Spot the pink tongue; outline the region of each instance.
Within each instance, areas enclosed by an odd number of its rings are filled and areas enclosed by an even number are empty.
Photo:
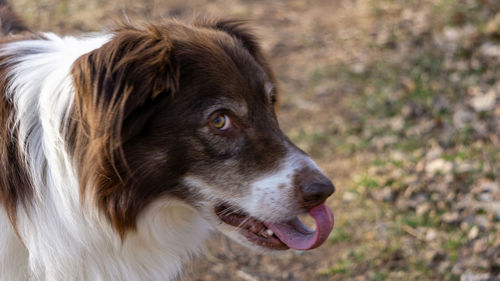
[[[309,213],[314,219],[316,223],[316,230],[314,231],[303,224],[298,218],[286,223],[265,223],[266,226],[273,231],[276,236],[284,243],[291,248],[299,250],[306,250],[313,249],[320,246],[328,237],[334,225],[334,219],[332,211],[323,203],[311,209]]]

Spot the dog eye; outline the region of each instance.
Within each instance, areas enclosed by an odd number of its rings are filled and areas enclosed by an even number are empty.
[[[222,130],[226,130],[230,128],[231,126],[231,121],[229,117],[225,114],[218,114],[212,119],[211,124],[215,129]]]

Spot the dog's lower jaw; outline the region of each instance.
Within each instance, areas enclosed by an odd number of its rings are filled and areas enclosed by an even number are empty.
[[[261,246],[251,241],[246,237],[242,234],[238,228],[227,224],[217,219],[213,219],[219,221],[216,224],[216,229],[225,236],[243,246],[254,251],[261,253],[269,254],[278,253],[282,252],[283,249],[279,250],[267,247]]]
[[[6,234],[2,233],[0,242],[8,242],[9,247],[0,247],[0,257],[10,257],[12,261],[1,265],[14,265],[7,267],[2,267],[1,281],[21,280],[52,281],[75,280],[81,281],[108,280],[177,280],[182,272],[182,265],[201,252],[204,242],[213,229],[197,210],[182,202],[171,198],[163,198],[152,203],[140,216],[137,222],[137,231],[130,231],[122,241],[117,233],[108,226],[96,222],[77,236],[65,235],[64,240],[60,240],[56,237],[37,237],[42,241],[50,241],[37,249],[30,248],[30,255],[29,259],[25,246],[18,242],[15,234],[2,210],[0,212],[0,226],[8,226]],[[37,241],[25,242],[27,248],[36,245]],[[26,237],[22,232],[35,230],[20,229],[21,238]],[[65,251],[55,251],[64,247]],[[2,239],[11,237],[9,241]]]
[[[269,248],[258,245],[250,241],[235,228],[233,227],[230,227],[226,228],[218,228],[219,231],[225,236],[239,244],[258,253],[267,254],[277,254],[281,252],[283,252],[282,251]]]

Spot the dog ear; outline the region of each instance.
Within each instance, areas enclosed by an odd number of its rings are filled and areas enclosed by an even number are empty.
[[[241,43],[255,59],[264,69],[272,80],[276,81],[274,73],[267,60],[258,41],[259,41],[253,30],[249,26],[249,21],[238,19],[222,19],[218,20],[212,19],[198,19],[196,24],[198,25],[211,27],[216,30],[222,31],[235,38],[241,42]],[[275,111],[278,107],[276,101],[275,106]],[[277,88],[277,83],[274,83],[274,87]],[[277,95],[274,96],[275,100],[278,99]],[[279,90],[275,90],[276,94]]]
[[[74,117],[69,133],[78,167],[82,198],[94,199],[115,226],[121,231],[130,223],[125,222],[127,208],[118,203],[128,201],[119,196],[130,174],[123,150],[123,145],[140,133],[156,110],[169,101],[179,88],[179,70],[173,54],[173,43],[159,27],[150,26],[144,30],[126,28],[116,31],[111,39],[104,45],[79,58],[73,65],[72,73],[75,90]]]
[[[260,46],[258,43],[258,39],[248,25],[248,21],[243,20],[239,19],[224,19],[220,20],[216,20],[212,21],[209,25],[213,28],[217,30],[223,31],[236,38],[237,38],[250,53],[255,56],[261,57],[262,54]]]
[[[173,45],[170,39],[157,27],[152,26],[144,30],[126,28],[116,31],[112,39],[101,47],[79,58],[75,63],[72,71],[76,93],[76,108],[82,120],[88,124],[90,130],[94,124],[98,128],[102,128],[103,124],[112,124],[121,128],[122,123],[139,112],[147,111],[148,106],[157,103],[160,96],[167,98],[177,92],[179,85],[179,70],[173,55]],[[147,114],[140,114],[143,118],[147,116]],[[115,118],[111,123],[109,118]]]
[[[140,106],[148,101],[166,93],[172,94],[177,91],[179,80],[179,72],[172,54],[173,44],[159,28],[152,26],[144,30],[140,30],[129,28],[117,31],[109,42],[101,47],[78,59],[75,63],[73,71],[76,86],[80,88],[81,92],[92,95],[93,101],[108,107],[124,101],[127,105],[124,114],[130,113],[133,107]]]
[[[239,40],[241,43],[249,52],[252,55],[261,63],[265,63],[265,58],[258,42],[258,39],[253,30],[249,26],[249,21],[245,20],[237,19],[225,19],[205,18],[201,17],[194,20],[194,25],[197,26],[212,28],[213,29],[224,32],[233,37]]]

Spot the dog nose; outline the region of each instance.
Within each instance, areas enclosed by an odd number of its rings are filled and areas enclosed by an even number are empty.
[[[302,185],[300,188],[300,194],[302,206],[307,209],[312,208],[320,204],[326,200],[330,195],[334,193],[335,189],[334,185],[329,179],[325,177],[320,177],[322,178],[317,178],[304,183]]]

